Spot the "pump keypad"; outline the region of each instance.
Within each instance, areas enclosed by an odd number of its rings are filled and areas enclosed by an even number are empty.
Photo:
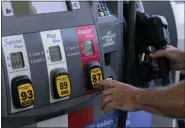
[[[112,10],[110,5],[110,1],[99,1],[98,3],[98,7],[99,17],[110,16],[112,15]]]
[[[32,86],[31,80],[26,76],[21,76],[17,77],[13,79],[12,80],[12,97],[13,103],[15,108],[22,108],[27,107],[33,105],[35,96],[34,95],[34,90]]]
[[[58,71],[58,72],[55,73],[54,77],[54,81],[53,88],[54,94],[56,98],[60,98],[68,96],[71,94],[71,85],[69,75],[66,73]]]
[[[94,61],[91,62],[86,65],[86,77],[87,77],[86,79],[87,83],[86,81],[87,85],[87,89],[94,89],[98,88],[97,83],[102,80],[103,80],[103,72],[100,64],[98,63],[100,62]]]

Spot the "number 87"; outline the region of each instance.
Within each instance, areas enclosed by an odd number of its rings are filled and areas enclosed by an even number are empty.
[[[97,73],[97,74],[92,75],[92,78],[93,82],[96,82],[101,80],[101,73]]]

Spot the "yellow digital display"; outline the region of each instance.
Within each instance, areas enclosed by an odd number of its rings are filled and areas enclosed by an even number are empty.
[[[99,86],[96,86],[96,83],[102,80],[103,80],[103,76],[101,68],[95,68],[91,70],[91,81],[93,88],[97,88]]]
[[[30,83],[26,83],[28,84],[25,84],[18,86],[18,90],[20,105],[23,106],[29,106],[33,104],[34,100],[34,91],[32,85]]]
[[[69,77],[68,75],[59,75],[61,76],[57,76],[56,80],[56,84],[57,88],[56,86],[57,90],[58,96],[61,97],[69,96],[71,93],[71,86],[70,82]]]

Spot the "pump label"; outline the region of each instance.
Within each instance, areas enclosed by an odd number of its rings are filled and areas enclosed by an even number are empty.
[[[34,93],[33,88],[31,84],[24,84],[18,87],[18,89],[19,99],[21,106],[28,106],[33,104],[34,100]]]
[[[69,96],[71,92],[71,88],[70,81],[68,75],[60,75],[62,76],[58,76],[56,79],[57,92],[59,97],[62,97]]]
[[[93,88],[97,88],[98,86],[95,84],[103,79],[102,73],[102,70],[99,68],[95,68],[91,70],[91,80],[93,87]]]

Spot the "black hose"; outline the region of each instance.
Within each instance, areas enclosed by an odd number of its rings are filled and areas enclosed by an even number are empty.
[[[135,55],[135,37],[136,21],[136,2],[134,1],[130,1],[128,5],[128,11],[127,26],[128,30],[127,31],[127,36],[125,49],[126,51],[126,69],[125,67],[126,72],[124,70],[124,73],[126,73],[126,81],[127,83],[132,84],[135,82],[135,78],[133,76],[133,72],[135,65],[134,67]]]
[[[124,61],[125,67],[123,68],[124,70],[123,72],[124,82],[131,84],[134,84],[135,80],[135,77],[134,80],[132,75],[135,73],[133,73],[134,69],[133,67],[135,59],[135,34],[136,16],[136,2],[132,1],[131,1],[123,8],[124,14],[124,18],[125,20],[123,22],[125,26],[124,27],[126,30],[125,29],[123,34],[124,39],[125,57],[125,63]],[[127,112],[126,111],[122,111],[120,110],[119,124],[118,123],[119,127],[124,128],[126,127]]]

